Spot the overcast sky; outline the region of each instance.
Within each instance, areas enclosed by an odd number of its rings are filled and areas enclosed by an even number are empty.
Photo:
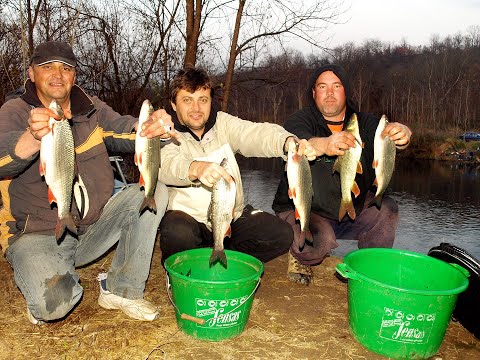
[[[345,4],[351,8],[341,17],[346,24],[331,25],[328,30],[330,37],[327,47],[331,48],[353,40],[357,45],[361,45],[365,39],[376,39],[386,42],[398,44],[404,39],[411,45],[428,45],[433,34],[438,34],[442,38],[448,35],[453,35],[459,32],[465,36],[467,32],[467,28],[472,25],[480,25],[480,0],[345,0]]]

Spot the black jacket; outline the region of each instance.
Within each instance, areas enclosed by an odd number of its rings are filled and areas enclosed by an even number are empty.
[[[315,137],[327,137],[333,134],[328,127],[326,121],[316,105],[312,95],[312,90],[319,75],[325,71],[332,70],[340,79],[345,89],[347,100],[347,108],[343,130],[347,127],[348,121],[353,113],[357,114],[361,139],[364,144],[361,159],[364,174],[357,174],[356,181],[360,190],[360,195],[353,200],[357,216],[363,207],[365,197],[375,178],[375,172],[372,166],[374,155],[373,141],[379,118],[371,114],[356,111],[356,107],[351,97],[350,87],[348,77],[344,69],[337,65],[326,65],[317,69],[311,77],[307,90],[307,98],[309,102],[307,106],[288,117],[284,127],[288,131],[303,139],[309,139]],[[340,177],[338,173],[333,171],[333,165],[337,157],[323,155],[310,163],[311,167],[314,193],[312,203],[312,211],[320,215],[334,220],[338,220],[341,195],[340,182]],[[277,213],[294,209],[293,203],[288,197],[288,180],[284,171],[277,190],[272,207]]]

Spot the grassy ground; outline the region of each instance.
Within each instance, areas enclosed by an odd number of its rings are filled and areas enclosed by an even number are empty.
[[[314,268],[314,283],[307,287],[289,282],[286,277],[287,255],[282,256],[266,264],[261,284],[256,293],[246,328],[238,337],[218,342],[203,341],[188,335],[179,330],[173,307],[168,298],[165,283],[165,272],[161,266],[159,248],[157,243],[145,296],[148,300],[161,307],[161,317],[153,322],[141,322],[129,319],[119,311],[102,309],[97,303],[98,291],[97,274],[108,269],[111,259],[111,254],[94,264],[79,270],[84,292],[82,301],[65,320],[40,326],[33,325],[27,320],[25,301],[14,283],[12,271],[4,258],[0,258],[0,277],[3,281],[0,296],[0,359],[200,359],[278,359],[379,360],[385,358],[366,349],[354,338],[349,330],[348,313],[348,287],[334,276],[335,266],[342,260],[335,257],[328,258],[320,265]],[[480,359],[480,341],[476,339],[457,322],[451,322],[439,350],[433,359],[454,360]]]

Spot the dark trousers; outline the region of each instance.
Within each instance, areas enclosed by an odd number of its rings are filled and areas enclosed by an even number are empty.
[[[224,238],[224,248],[250,254],[263,262],[267,262],[287,252],[293,242],[293,232],[290,225],[274,215],[255,209],[248,204],[239,218],[231,224],[232,232],[231,238]],[[185,212],[170,210],[164,216],[160,225],[160,245],[162,253],[162,264],[170,256],[178,252],[190,249],[208,247],[213,247],[213,234],[204,224],[197,221]]]
[[[300,227],[299,223],[295,221],[294,211],[288,211],[276,214],[282,219],[286,221],[292,226],[294,233],[294,240],[290,249],[291,254],[304,265],[313,265],[321,263],[325,257],[329,255],[332,249],[338,247],[337,239],[358,240],[358,248],[371,248],[375,247],[390,248],[393,246],[395,234],[399,219],[398,210],[398,206],[394,200],[387,196],[383,196],[382,204],[380,210],[375,206],[368,207],[367,205],[373,197],[373,193],[368,193],[366,199],[363,209],[353,222],[349,219],[341,222],[327,218],[321,216],[312,212],[310,219],[310,230],[313,236],[313,246],[306,243],[303,249],[299,249]]]

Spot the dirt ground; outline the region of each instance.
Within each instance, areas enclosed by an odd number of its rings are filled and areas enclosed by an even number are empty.
[[[218,342],[202,341],[179,331],[172,306],[167,295],[165,283],[165,273],[160,263],[159,247],[157,243],[145,297],[161,308],[161,317],[153,322],[141,322],[129,319],[122,312],[100,308],[97,303],[98,291],[97,274],[108,269],[112,255],[108,255],[96,263],[79,270],[84,292],[82,301],[65,320],[40,326],[33,325],[27,320],[25,301],[14,283],[12,270],[4,257],[0,257],[0,277],[2,281],[0,298],[0,359],[243,359],[383,359],[383,357],[367,350],[354,339],[349,330],[348,320],[347,285],[338,280],[334,275],[336,264],[342,261],[336,257],[327,258],[320,266],[315,267],[315,281],[308,287],[292,283],[286,279],[287,256],[285,255],[266,264],[260,287],[257,291],[246,328],[238,337]],[[451,322],[444,340],[435,359],[480,359],[480,342],[456,322]]]

